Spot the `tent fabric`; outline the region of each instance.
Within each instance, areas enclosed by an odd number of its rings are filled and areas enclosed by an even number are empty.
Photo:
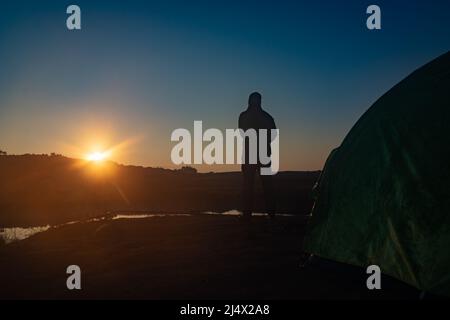
[[[365,267],[374,264],[379,266],[382,272],[405,282],[421,290],[440,295],[450,296],[450,51],[414,72],[381,97],[357,122],[337,149],[333,150],[326,163],[317,186],[316,199],[304,243],[305,251],[334,261]]]

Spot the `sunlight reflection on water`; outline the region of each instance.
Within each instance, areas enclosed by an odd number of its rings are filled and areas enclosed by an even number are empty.
[[[130,214],[116,214],[112,216],[107,216],[94,218],[84,221],[74,221],[54,226],[47,225],[45,226],[32,227],[24,228],[20,227],[6,228],[0,228],[0,239],[2,239],[4,243],[8,244],[26,239],[36,234],[47,231],[52,228],[57,228],[68,225],[84,222],[96,222],[109,220],[132,219],[141,219],[157,217],[192,216],[191,214],[174,214],[176,213],[166,214],[162,213],[158,214],[134,214],[130,212]],[[213,212],[203,212],[204,215],[233,216],[241,216],[241,211],[233,210],[221,213]],[[253,216],[268,216],[264,213],[254,213]],[[277,214],[277,216],[295,216],[288,214]]]
[[[212,215],[231,216],[241,216],[242,214],[240,211],[236,210],[229,210],[231,211],[221,212],[223,213],[211,212],[205,212],[204,214],[208,215]],[[269,215],[266,213],[253,213],[252,216],[265,217]],[[288,214],[276,214],[276,216],[292,217],[296,215]]]
[[[125,219],[140,219],[156,217],[178,216],[190,216],[190,214],[119,214],[112,217],[112,220]]]
[[[52,227],[49,225],[45,226],[38,227],[22,228],[18,227],[12,228],[8,228],[0,229],[0,236],[6,244],[8,244],[17,241],[23,240],[35,234],[49,230]]]

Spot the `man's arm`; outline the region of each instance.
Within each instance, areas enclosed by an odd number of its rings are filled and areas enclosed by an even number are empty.
[[[242,122],[242,113],[241,113],[238,120],[238,127],[239,129],[243,129],[242,126],[243,125]]]
[[[272,130],[276,130],[277,128],[274,120],[272,116],[271,119],[271,128]],[[277,135],[276,131],[274,134],[271,134],[271,141],[274,141],[277,136]]]

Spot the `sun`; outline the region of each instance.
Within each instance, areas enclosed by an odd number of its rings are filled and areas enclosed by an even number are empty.
[[[86,160],[93,162],[102,162],[106,160],[109,156],[109,152],[105,151],[107,152],[96,151],[88,154],[87,153]]]

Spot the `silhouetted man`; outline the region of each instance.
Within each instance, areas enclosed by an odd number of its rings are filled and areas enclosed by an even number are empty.
[[[245,160],[242,166],[243,178],[243,211],[244,217],[250,217],[253,211],[254,197],[254,184],[255,176],[260,176],[263,188],[266,205],[266,211],[272,218],[275,214],[276,208],[276,204],[273,175],[260,175],[261,167],[270,167],[270,163],[265,165],[261,164],[258,156],[258,160],[256,164],[250,164],[249,157],[249,141],[247,137],[244,143],[245,153]],[[268,130],[267,137],[267,156],[271,157],[271,148],[270,143],[275,137],[271,137],[271,129],[276,129],[276,125],[272,116],[261,108],[261,94],[254,92],[249,97],[247,110],[241,113],[239,119],[239,128],[246,132],[249,129],[255,129],[257,133],[257,156],[259,153],[259,129],[264,129]]]

